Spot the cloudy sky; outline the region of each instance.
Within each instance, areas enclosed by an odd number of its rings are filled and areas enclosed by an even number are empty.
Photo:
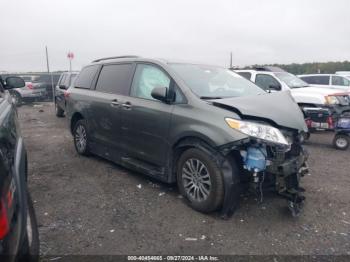
[[[2,34],[0,46],[0,71],[41,71],[46,70],[45,46],[48,45],[51,69],[56,70],[67,70],[69,64],[66,56],[69,49],[74,53],[73,68],[78,69],[95,58],[128,54],[203,62],[225,66],[229,65],[229,55],[232,50],[235,65],[324,61],[337,61],[350,60],[350,0],[344,0],[210,0],[31,0],[1,0],[0,30]]]

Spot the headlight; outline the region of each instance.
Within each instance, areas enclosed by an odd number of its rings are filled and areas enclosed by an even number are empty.
[[[225,118],[226,123],[232,128],[252,137],[258,138],[267,141],[271,142],[285,145],[289,145],[288,141],[286,139],[283,135],[278,129],[271,126],[257,123],[253,122],[243,121],[230,118]]]
[[[339,104],[339,101],[337,97],[332,95],[328,95],[330,96],[325,96],[326,104],[332,105],[337,104]]]

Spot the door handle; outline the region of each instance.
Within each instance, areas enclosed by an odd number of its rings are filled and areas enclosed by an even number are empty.
[[[130,110],[132,106],[130,102],[126,102],[121,105],[124,109],[129,110]]]
[[[115,100],[112,100],[111,104],[109,104],[113,107],[116,107],[120,105],[120,104],[117,99],[113,99]]]

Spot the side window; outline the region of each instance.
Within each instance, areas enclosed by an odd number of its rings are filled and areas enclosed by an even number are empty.
[[[279,82],[273,77],[269,75],[263,74],[257,74],[256,76],[255,83],[260,87],[265,90],[275,89],[276,90],[280,90],[281,88],[281,86]]]
[[[67,75],[63,74],[62,74],[58,82],[58,85],[63,85],[65,80],[65,76]]]
[[[330,80],[330,76],[315,76],[315,84],[324,85],[329,85]]]
[[[310,84],[315,84],[315,80],[313,76],[300,76],[302,77],[298,77],[307,83]]]
[[[88,66],[82,69],[75,83],[75,87],[78,88],[90,89],[91,87],[92,82],[98,69],[98,65],[94,65],[92,66]]]
[[[345,78],[338,76],[332,76],[332,85],[347,86],[349,86],[350,85],[350,81]]]
[[[237,73],[243,77],[249,80],[251,80],[251,75],[253,75],[249,72],[235,72]]]
[[[104,65],[100,73],[96,86],[96,90],[107,93],[119,94],[124,95],[128,95],[132,77],[133,69],[133,64],[112,64],[108,65]]]
[[[323,85],[329,85],[329,83],[330,77],[328,76],[323,76],[319,75],[321,76],[306,76],[301,78],[301,79],[310,84]]]
[[[132,86],[131,92],[131,96],[148,99],[155,100],[151,95],[152,90],[157,87],[164,87],[169,88],[170,83],[170,79],[162,70],[157,67],[151,65],[143,64],[138,64],[136,70]]]

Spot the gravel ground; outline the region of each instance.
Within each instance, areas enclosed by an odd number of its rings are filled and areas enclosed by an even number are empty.
[[[193,210],[186,205],[175,187],[153,181],[145,176],[128,171],[112,163],[97,157],[81,157],[76,154],[65,118],[55,118],[52,103],[42,103],[35,106],[31,105],[22,106],[19,110],[19,116],[22,132],[29,155],[29,184],[37,213],[41,243],[41,254],[46,255],[92,254],[183,254],[298,255],[310,254],[315,255],[350,254],[350,150],[344,152],[333,149],[331,145],[333,133],[321,132],[313,135],[307,145],[310,155],[311,176],[305,176],[303,186],[307,189],[304,213],[298,218],[292,218],[286,210],[286,200],[266,195],[263,204],[258,204],[254,196],[242,197],[241,206],[230,220],[221,220],[217,214],[204,215]]]

